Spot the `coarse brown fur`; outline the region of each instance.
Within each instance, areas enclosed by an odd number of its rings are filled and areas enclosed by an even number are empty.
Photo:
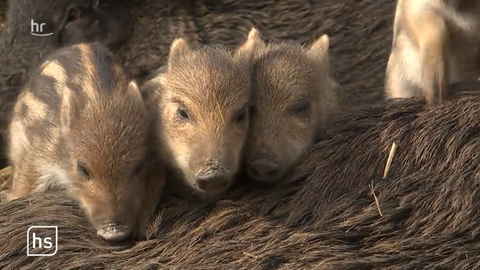
[[[460,98],[436,107],[428,107],[416,100],[392,101],[345,116],[340,123],[344,126],[332,130],[334,136],[312,148],[305,160],[288,180],[264,189],[246,186],[229,195],[229,199],[212,204],[195,204],[171,198],[164,205],[164,210],[152,226],[152,232],[157,238],[130,246],[111,247],[99,241],[71,202],[62,195],[33,196],[0,206],[0,235],[9,235],[0,250],[0,268],[5,269],[36,269],[48,267],[67,269],[93,268],[192,269],[383,269],[477,269],[480,265],[479,227],[480,178],[477,173],[480,162],[474,157],[480,145],[479,124],[480,102],[477,96]],[[25,256],[25,235],[28,225],[59,225],[59,249],[56,257],[34,258]],[[392,140],[399,144],[388,179],[380,179]],[[327,190],[331,190],[343,185],[328,204],[324,198]]]
[[[98,41],[112,49],[117,48],[129,38],[133,30],[131,26],[133,21],[131,17],[131,9],[134,3],[130,0],[78,0],[68,1],[50,0],[30,1],[22,0],[18,1],[14,0],[9,0],[8,5],[7,16],[8,34],[2,38],[8,39],[20,35],[25,35],[24,40],[48,44],[54,47],[77,44],[84,42],[89,42]],[[39,38],[34,36],[32,40],[28,40],[27,37],[32,38],[31,32],[42,34],[53,33],[50,37]],[[32,20],[39,25],[43,24],[42,30],[32,26]],[[34,45],[36,44],[20,44],[18,45]],[[39,47],[41,50],[46,48]]]
[[[445,90],[447,85],[459,81],[478,78],[480,71],[480,33],[480,2],[475,0],[398,0],[394,22],[393,40],[392,51],[389,58],[386,74],[386,93],[388,98],[424,98],[428,104],[441,103],[445,98]]]
[[[253,86],[253,107],[246,151],[246,170],[251,178],[258,181],[271,182],[279,181],[292,167],[298,163],[321,132],[321,128],[325,128],[331,118],[336,114],[337,106],[337,98],[335,92],[339,90],[335,81],[330,77],[329,62],[329,39],[327,35],[323,35],[308,47],[285,42],[268,44],[261,40],[261,48],[256,52]],[[252,32],[248,35],[257,35],[261,38],[259,32]]]
[[[0,0],[0,33],[1,33],[4,27],[5,19],[7,10],[8,6],[7,8],[8,1],[6,0]]]
[[[178,37],[182,37],[192,44],[224,44],[235,47],[242,43],[252,27],[256,27],[266,40],[285,40],[300,43],[310,43],[323,34],[329,34],[334,61],[332,69],[336,71],[332,75],[340,84],[348,96],[340,102],[359,105],[383,99],[383,84],[386,64],[389,52],[388,46],[391,42],[391,30],[396,3],[388,0],[371,1],[365,0],[288,0],[280,2],[273,0],[256,1],[252,0],[242,1],[222,1],[222,4],[212,4],[212,1],[190,1],[190,5],[182,1],[139,0],[134,10],[137,19],[134,25],[133,35],[121,50],[120,54],[124,57],[125,64],[132,73],[137,75],[147,73],[165,64],[171,42]]]
[[[56,51],[47,57],[37,73],[25,87],[15,106],[12,120],[9,129],[9,158],[14,170],[11,188],[7,196],[8,201],[54,188],[65,188],[77,199],[101,237],[110,240],[122,240],[140,227],[140,235],[144,229],[144,219],[151,215],[161,195],[164,177],[162,173],[154,176],[148,176],[150,163],[160,167],[154,157],[158,147],[151,151],[152,145],[150,125],[157,124],[149,119],[148,109],[136,84],[125,75],[121,66],[115,63],[107,48],[99,43],[84,43],[79,45],[65,47]]]
[[[178,178],[182,179],[186,187],[200,198],[209,199],[217,196],[225,191],[231,184],[235,175],[240,170],[244,145],[247,137],[249,121],[249,102],[250,102],[253,53],[258,42],[256,38],[250,38],[234,52],[219,46],[201,46],[193,49],[184,39],[177,39],[172,44],[167,65],[164,70],[146,84],[150,88],[154,88],[156,98],[158,102],[159,132],[158,136],[165,146],[165,155],[171,162],[171,167],[178,171]]]

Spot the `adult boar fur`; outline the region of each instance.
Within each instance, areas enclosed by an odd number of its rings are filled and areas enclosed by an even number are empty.
[[[480,247],[476,244],[479,240],[480,177],[477,173],[480,163],[475,157],[479,145],[480,109],[478,97],[464,97],[438,106],[428,107],[419,101],[409,100],[392,101],[345,116],[331,132],[332,136],[311,149],[303,163],[283,182],[263,189],[259,186],[245,185],[229,194],[227,199],[214,204],[196,204],[172,198],[168,201],[151,230],[157,239],[137,243],[133,248],[118,252],[126,247],[111,247],[99,241],[76,209],[65,197],[49,195],[40,199],[34,196],[0,206],[0,235],[9,235],[0,250],[0,266],[4,269],[36,269],[48,266],[60,266],[64,269],[141,267],[147,269],[367,269],[474,269],[479,266]],[[24,255],[25,241],[24,235],[28,226],[37,224],[59,225],[59,256],[42,258],[32,262]],[[392,140],[399,144],[389,176],[383,180],[381,176]]]
[[[379,201],[378,206],[369,187],[346,193],[328,208],[323,208],[328,218],[306,226],[289,226],[282,221],[288,218],[288,213],[277,215],[263,215],[257,206],[265,203],[264,196],[253,199],[241,199],[237,202],[221,201],[213,205],[195,205],[186,206],[171,200],[152,227],[152,233],[156,238],[137,243],[113,247],[99,240],[87,225],[86,220],[80,216],[74,204],[64,197],[50,194],[42,198],[34,196],[0,206],[3,215],[0,219],[0,234],[11,235],[0,248],[0,267],[5,270],[16,269],[42,269],[46,267],[69,269],[125,269],[134,267],[140,269],[345,269],[473,269],[480,266],[478,259],[480,252],[478,230],[480,223],[477,217],[480,195],[478,188],[480,180],[474,173],[447,170],[442,172],[419,172],[407,176],[374,181],[374,191]],[[25,256],[25,230],[34,224],[59,225],[57,256],[32,260]],[[301,205],[306,210],[313,205]]]
[[[4,25],[6,12],[7,10],[7,0],[0,0],[0,33],[2,32]]]
[[[392,25],[396,2],[381,0],[373,2],[365,0],[358,1],[348,0],[337,1],[329,0],[288,0],[280,2],[272,0],[258,1],[253,0],[241,1],[222,1],[222,4],[212,4],[213,1],[173,1],[137,0],[135,9],[136,20],[132,36],[120,52],[129,70],[136,75],[144,74],[165,64],[170,45],[175,38],[182,37],[192,44],[223,44],[234,47],[242,43],[252,27],[256,27],[266,40],[288,40],[303,44],[310,43],[323,34],[328,34],[331,38],[331,43],[333,59],[332,68],[338,76],[339,83],[349,96],[340,102],[348,103],[355,98],[356,103],[369,103],[383,98],[383,89],[384,71],[390,48]],[[375,23],[371,21],[365,14],[375,16]],[[355,25],[348,23],[355,20]],[[359,16],[366,20],[358,20]]]

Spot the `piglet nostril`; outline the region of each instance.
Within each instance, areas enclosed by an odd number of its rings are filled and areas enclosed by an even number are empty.
[[[210,183],[208,179],[199,179],[197,178],[196,182],[199,188],[203,190],[208,190],[210,185]]]
[[[275,176],[279,170],[277,169],[272,169],[268,171],[268,175],[271,176]]]
[[[120,225],[114,222],[110,222],[101,228],[102,229],[97,230],[97,235],[98,235],[104,239],[104,240],[113,242],[117,242],[129,239],[133,236],[132,232],[128,226]]]
[[[195,182],[199,189],[204,190],[202,191],[217,190],[221,190],[226,189],[229,185],[231,181],[231,180],[230,176],[225,174],[215,172],[204,175],[200,175],[196,177]]]
[[[253,161],[249,165],[247,171],[250,177],[258,181],[267,182],[274,182],[281,178],[283,173],[282,167],[277,163],[268,159],[261,159]]]

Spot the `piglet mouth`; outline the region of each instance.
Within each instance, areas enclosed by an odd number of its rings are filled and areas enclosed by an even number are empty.
[[[131,230],[128,226],[116,223],[111,222],[105,224],[99,229],[97,231],[97,235],[104,239],[105,240],[111,242],[118,242],[130,239],[133,235]]]

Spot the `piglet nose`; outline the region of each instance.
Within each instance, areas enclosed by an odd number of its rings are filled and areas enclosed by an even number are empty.
[[[203,174],[200,175],[195,178],[195,182],[199,189],[200,189],[204,191],[218,191],[225,190],[229,185],[231,181],[231,177],[228,175],[223,173],[215,172],[211,172],[213,173]]]
[[[282,168],[279,164],[275,162],[268,159],[259,159],[250,163],[247,169],[247,172],[250,177],[257,181],[266,182],[274,182],[279,180],[283,176]]]
[[[97,229],[97,234],[105,240],[111,242],[117,242],[121,241],[126,240],[132,237],[132,232],[128,226],[122,225],[114,222],[110,222],[108,223],[107,223],[98,230]]]

